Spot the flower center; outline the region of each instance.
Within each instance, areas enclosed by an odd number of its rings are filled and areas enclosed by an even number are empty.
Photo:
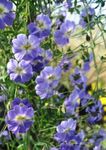
[[[26,50],[30,50],[32,46],[30,46],[32,45],[28,43],[22,47]]]
[[[79,79],[80,79],[80,74],[75,74],[73,77],[75,81]]]
[[[21,67],[17,67],[16,69],[16,73],[20,75],[23,74],[23,69]]]
[[[72,34],[72,29],[69,29],[66,33],[65,31],[65,36],[68,37],[70,37],[71,32]]]
[[[22,107],[25,105],[22,103],[18,104]]]
[[[55,80],[55,76],[52,74],[48,76],[47,79],[50,80]]]
[[[16,116],[16,120],[19,121],[23,121],[27,119],[26,116],[22,115],[18,115],[20,116]]]
[[[66,128],[64,132],[67,133],[70,131],[70,128],[67,128],[67,130]]]
[[[68,70],[69,68],[69,64],[65,63],[64,62],[63,68],[64,70]]]
[[[41,21],[37,21],[37,25],[40,29],[44,29],[45,27],[44,23]]]
[[[77,140],[76,142],[74,139],[70,141],[70,144],[77,144]]]

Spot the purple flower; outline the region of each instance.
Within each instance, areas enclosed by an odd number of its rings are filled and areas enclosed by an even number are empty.
[[[66,4],[65,8],[66,7],[68,7],[70,9],[72,6],[72,0],[66,0],[66,2],[64,2],[64,6]]]
[[[100,121],[103,117],[103,107],[101,103],[101,101],[97,100],[96,100],[90,104],[88,102],[88,108],[87,106],[86,111],[88,114],[88,118],[87,119],[90,124],[94,124]]]
[[[85,71],[89,71],[90,69],[90,64],[93,59],[93,55],[94,54],[90,53],[89,57],[84,60],[83,69]]]
[[[90,25],[92,27],[94,25],[93,18],[95,14],[95,10],[93,8],[89,7],[90,8],[84,8],[81,13],[80,15],[80,19],[79,24],[84,28],[88,25]]]
[[[84,73],[81,69],[77,68],[75,68],[75,72],[70,76],[70,79],[72,83],[75,87],[77,90],[85,90],[85,89],[87,85],[87,79],[84,74]]]
[[[75,150],[68,144],[62,144],[59,149],[60,150]],[[74,147],[75,147],[75,146],[74,145]]]
[[[104,148],[100,145],[96,146],[92,149],[95,150],[102,150]]]
[[[24,99],[22,100],[18,98],[16,98],[12,101],[12,105],[11,103],[12,108],[13,108],[18,105],[23,106],[31,107],[32,106],[29,102],[28,99]]]
[[[0,29],[4,29],[6,25],[11,26],[13,23],[14,18],[15,20],[15,15],[12,11],[13,7],[13,3],[11,1],[5,0],[0,0]]]
[[[58,125],[56,130],[57,130],[58,133],[63,133],[67,132],[71,130],[75,130],[76,128],[76,120],[70,119],[69,119],[65,121],[62,121],[60,125]]]
[[[50,66],[46,67],[41,71],[41,72],[39,76],[37,76],[36,81],[37,84],[35,88],[36,89],[36,93],[42,98],[40,99],[48,98],[55,94],[55,89],[58,85],[59,81],[61,77],[61,68],[59,67],[54,68]]]
[[[36,90],[36,94],[40,96],[41,99],[47,98],[47,99],[53,96],[54,94],[55,96],[55,90],[52,88],[50,86],[47,82],[42,82],[44,83],[38,84],[36,85],[35,90]]]
[[[34,115],[34,111],[32,107],[31,107],[16,105],[17,106],[13,106],[15,107],[9,111],[8,112],[6,118],[6,123],[9,131],[11,131],[16,135],[22,134],[27,132],[33,123],[32,118]]]
[[[44,50],[42,54],[44,60],[43,60],[45,65],[46,65],[52,60],[53,54],[51,50]]]
[[[57,132],[54,137],[54,139],[60,143],[61,142],[66,142],[64,141],[69,142],[70,140],[70,134],[72,137],[75,133],[74,132],[76,128],[76,120],[70,119],[69,119],[65,121],[62,121],[60,125],[58,125],[56,129],[57,131]]]
[[[88,143],[92,144],[93,148],[93,150],[102,150],[103,146],[102,148],[102,143],[106,138],[106,131],[105,130],[101,128],[100,130],[99,128],[99,131],[93,134],[91,138],[89,139]]]
[[[89,7],[90,8],[84,8],[81,13],[82,18],[83,17],[86,17],[87,15],[91,15],[91,16],[95,14],[95,10],[93,8]]]
[[[54,35],[55,40],[56,44],[63,46],[69,43],[69,40],[70,36],[74,30],[75,28],[75,23],[72,21],[67,20],[61,25],[60,29],[55,32]]]
[[[32,67],[29,63],[23,60],[18,63],[15,59],[10,59],[10,60],[7,65],[7,71],[10,76],[10,79],[16,82],[24,83],[29,81],[32,77],[33,76]]]
[[[74,91],[70,94],[69,98],[66,98],[64,102],[65,108],[66,108],[66,112],[72,115],[77,115],[76,110],[78,108],[79,104],[78,99],[79,101],[79,94],[77,90],[72,90]]]
[[[49,67],[45,67],[42,71],[40,75],[40,77],[39,75],[36,79],[36,82],[40,84],[44,82],[44,81],[48,83],[51,87],[56,87],[58,85],[59,81],[59,80],[61,77],[61,71],[60,67],[53,68],[52,66],[47,66]]]
[[[93,104],[94,100],[95,101],[94,97],[92,97],[89,93],[85,93],[83,97],[81,97],[81,102],[80,100],[81,106],[85,106],[83,107],[87,106],[86,107],[90,104]]]
[[[54,10],[51,15],[52,15],[53,18],[53,27],[54,27],[54,29],[60,29],[60,28],[66,17],[67,14],[67,8],[66,7],[64,7],[64,4],[63,5],[60,5],[60,4],[55,4],[55,6],[54,7],[56,8]],[[63,2],[64,3],[64,2]],[[66,5],[66,4],[65,5]]]
[[[59,64],[59,65],[61,68],[63,72],[65,72],[69,71],[72,65],[68,56],[66,55],[64,55],[60,63]]]
[[[48,50],[45,50],[41,49],[41,50],[38,54],[32,61],[31,63],[32,65],[33,70],[35,73],[41,71],[52,59],[52,51]]]
[[[24,34],[20,34],[16,36],[18,37],[17,38],[12,40],[13,46],[12,50],[15,55],[15,58],[18,60],[23,60],[21,59],[28,60],[32,60],[39,52],[39,47],[40,43],[38,38],[33,35],[29,35],[28,37]]]
[[[31,23],[28,25],[29,33],[32,34],[36,35],[37,37],[42,39],[43,38],[48,37],[50,34],[51,25],[51,21],[48,15],[41,14],[37,16],[35,22]]]
[[[62,144],[59,149],[60,150],[81,150],[79,145],[72,144],[74,145],[68,144]]]
[[[3,102],[7,100],[7,96],[4,94],[2,95],[0,95],[0,102]]]
[[[80,150],[81,145],[82,146],[84,138],[85,138],[85,134],[83,130],[81,130],[81,131],[77,133],[76,130],[77,132],[76,128],[77,130],[77,121],[71,118],[65,121],[62,121],[60,125],[58,125],[56,129],[57,131],[57,132],[54,137],[54,138],[60,145],[59,149],[57,150],[69,150],[67,149],[72,150],[70,149],[74,150],[78,149]]]
[[[11,139],[9,132],[6,130],[2,131],[0,134],[0,138],[5,138],[7,140]],[[1,140],[0,142],[2,143]]]

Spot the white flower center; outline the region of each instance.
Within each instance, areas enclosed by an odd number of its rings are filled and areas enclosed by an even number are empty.
[[[19,124],[23,124],[24,121],[30,119],[28,117],[23,114],[24,115],[17,115],[15,118],[15,122],[16,120]]]
[[[47,79],[51,81],[51,80],[55,80],[55,76],[52,74],[51,74],[47,76]]]
[[[37,20],[37,26],[41,29],[45,29],[45,25],[44,22],[43,22],[39,20],[38,22]]]
[[[23,68],[19,67],[17,67],[16,70],[15,70],[18,75],[20,75],[24,74],[24,72]]]
[[[70,37],[71,33],[72,33],[72,29],[70,27],[70,30],[69,28],[67,32],[65,32],[65,36]]]
[[[32,48],[31,44],[27,42],[28,43],[23,46],[22,45],[22,49],[29,50]]]
[[[15,119],[18,121],[23,121],[27,119],[28,118],[24,115],[18,115],[18,117],[17,115]]]

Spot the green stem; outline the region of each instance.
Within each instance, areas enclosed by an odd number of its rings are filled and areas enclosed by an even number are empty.
[[[96,82],[96,86],[95,86],[98,91],[98,89],[99,75],[99,72],[97,64],[96,57],[94,50],[95,46],[95,42],[93,38],[91,29],[90,24],[89,15],[88,17],[88,12],[87,10],[87,14],[88,28],[91,40],[90,38],[90,41],[91,48],[93,55],[94,64],[96,71],[97,78]],[[89,8],[87,1],[85,2],[83,2],[85,8]]]

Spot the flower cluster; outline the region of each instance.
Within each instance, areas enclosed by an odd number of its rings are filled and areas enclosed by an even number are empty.
[[[13,3],[11,1],[5,0],[0,0],[0,29],[4,29],[6,25],[7,26],[11,26],[12,25],[15,18],[15,15],[12,11],[13,7]]]
[[[102,119],[103,113],[103,107],[100,101],[101,100],[97,100],[86,91],[87,85],[87,79],[84,75],[84,72],[80,69],[76,68],[75,73],[73,73],[70,77],[70,79],[74,87],[74,89],[70,95],[68,99],[67,97],[64,103],[64,104],[66,108],[66,112],[72,115],[78,116],[78,112],[81,115],[87,115],[87,119],[88,123],[93,124],[97,123],[98,122]],[[78,111],[79,106],[81,109],[83,109]]]
[[[66,114],[71,115],[72,118],[71,118],[66,121],[62,121],[60,125],[58,125],[56,129],[57,131],[57,132],[54,137],[54,138],[60,145],[59,149],[55,148],[53,148],[51,149],[58,150],[74,149],[72,150],[80,149],[78,150],[86,149],[96,146],[102,147],[100,146],[100,142],[106,137],[104,136],[102,137],[98,143],[98,145],[94,143],[93,144],[92,138],[94,138],[95,137],[90,137],[90,139],[88,139],[92,141],[92,144],[90,146],[90,141],[85,141],[87,135],[86,134],[86,129],[84,132],[83,129],[79,124],[80,121],[81,123],[81,118],[84,117],[85,119],[84,121],[83,119],[83,124],[86,124],[86,122],[91,126],[97,123],[102,119],[103,113],[103,107],[100,101],[101,100],[97,100],[92,96],[90,95],[86,89],[87,85],[87,78],[85,77],[83,69],[77,67],[75,70],[75,71],[70,77],[71,82],[74,88],[72,92],[69,97],[65,99],[64,104],[66,110]],[[99,136],[99,131],[97,135],[94,136]]]
[[[85,135],[83,131],[81,131],[77,133],[76,130],[77,124],[76,120],[70,119],[69,119],[65,121],[62,121],[60,125],[57,126],[57,133],[56,133],[54,138],[60,143],[60,147],[59,150],[66,149],[71,149],[69,150],[74,149],[72,150],[80,149],[83,144],[83,140],[85,136]]]
[[[16,38],[12,40],[12,51],[14,55],[15,59],[10,59],[7,65],[7,71],[10,76],[10,79],[16,82],[24,83],[29,81],[33,76],[36,73],[40,71],[51,61],[52,57],[52,52],[49,50],[45,50],[39,46],[41,42],[43,37],[42,38],[38,36],[38,33],[41,35],[45,35],[42,33],[47,33],[46,30],[48,30],[48,25],[45,30],[45,24],[48,24],[50,27],[50,20],[48,16],[42,14],[37,16],[36,23],[38,23],[39,21],[39,28],[36,28],[36,32],[37,34],[35,34],[35,30],[33,33],[31,29],[32,28],[32,24],[29,25],[29,29],[30,35],[26,36],[25,34],[18,34]],[[43,25],[44,22],[44,29],[40,24],[42,24]]]
[[[13,102],[12,101],[12,106],[11,110],[8,111],[7,115],[5,121],[6,119],[6,123],[9,131],[12,131],[17,137],[19,134],[23,134],[27,132],[33,123],[32,117],[34,116],[34,111],[29,102],[27,101],[29,100],[20,100],[19,98],[15,98]]]
[[[87,139],[86,135],[82,129],[79,133],[76,134],[76,124],[74,124],[73,123],[73,120],[71,120],[70,119],[66,121],[62,121],[60,125],[56,128],[61,127],[61,133],[60,135],[58,130],[55,136],[56,136],[55,138],[60,144],[60,147],[58,148],[54,147],[50,149],[53,150],[72,150],[70,149],[74,150],[78,149],[79,150],[87,150],[91,149],[95,150],[99,150],[103,149],[101,142],[105,140],[106,136],[106,132],[102,129],[101,129],[96,133],[95,133],[92,135],[90,135],[90,139],[86,140],[84,139]],[[70,127],[69,125],[69,120],[72,124],[70,124]],[[63,128],[67,130],[66,131],[64,130],[65,131],[62,130]],[[62,139],[62,141],[58,141],[61,139]],[[62,143],[60,142],[64,141],[64,143]],[[73,127],[71,126],[73,125]]]
[[[11,80],[16,83],[23,83],[21,84],[15,84],[15,95],[19,95],[24,98],[24,92],[32,92],[27,94],[29,97],[35,94],[36,100],[38,95],[41,99],[48,99],[52,98],[57,100],[56,102],[50,101],[53,104],[48,108],[49,104],[44,101],[37,101],[34,104],[36,103],[36,110],[38,107],[42,109],[42,111],[38,110],[36,111],[41,119],[42,124],[36,129],[42,128],[43,123],[45,115],[49,112],[51,112],[52,105],[57,114],[56,115],[61,117],[57,120],[59,124],[56,128],[56,133],[54,136],[54,140],[56,140],[58,145],[55,147],[51,148],[51,150],[93,150],[102,149],[101,143],[106,137],[106,133],[95,124],[99,123],[102,119],[103,113],[103,107],[99,99],[99,95],[95,96],[95,93],[91,94],[87,91],[87,81],[86,72],[90,70],[90,63],[95,55],[88,51],[90,47],[87,47],[85,43],[80,45],[80,48],[72,51],[71,44],[71,36],[74,36],[74,31],[77,30],[77,26],[81,25],[83,29],[88,29],[94,27],[94,23],[95,11],[93,8],[89,7],[83,9],[80,14],[80,19],[77,25],[74,20],[70,19],[67,15],[67,11],[73,13],[74,9],[77,13],[80,6],[80,4],[77,8],[77,1],[74,2],[75,8],[73,8],[72,0],[60,1],[56,0],[56,2],[57,8],[61,6],[65,9],[62,10],[53,17],[52,14],[50,16],[42,13],[36,16],[34,20],[30,15],[28,16],[27,29],[28,33],[19,33],[25,30],[19,30],[18,34],[12,41],[12,51],[13,55],[7,64],[7,72]],[[24,134],[29,130],[33,123],[34,110],[28,99],[15,98],[12,102],[5,118],[5,122],[7,126],[8,131],[10,131],[18,137]],[[14,5],[8,0],[0,0],[0,29],[4,29],[6,25],[11,26],[15,17],[12,11]],[[80,63],[76,56],[79,51],[82,47],[81,55],[83,60],[84,61]],[[48,127],[50,131],[47,123],[47,130],[45,125],[45,128],[38,133],[45,131],[48,132]],[[50,120],[49,126],[54,125],[54,120],[52,121]],[[66,48],[65,54],[60,50]],[[56,58],[56,62],[52,61],[54,56]],[[58,53],[60,57],[61,55],[61,60],[57,58]],[[82,32],[88,35],[92,33]],[[94,129],[94,135],[90,134]],[[42,117],[42,115],[44,109],[45,113]],[[46,106],[42,108],[43,103]],[[77,63],[77,67],[73,66]],[[65,93],[64,90],[62,87],[65,87]],[[0,135],[5,135],[5,132]],[[91,41],[89,38],[87,42]],[[39,2],[35,3],[34,4],[39,4]],[[35,147],[37,143],[33,148],[38,149]],[[83,3],[83,0],[79,1]],[[30,9],[30,6],[27,7]],[[9,90],[11,91],[11,87]],[[95,125],[97,129],[95,129]],[[23,84],[28,83],[25,85]]]

